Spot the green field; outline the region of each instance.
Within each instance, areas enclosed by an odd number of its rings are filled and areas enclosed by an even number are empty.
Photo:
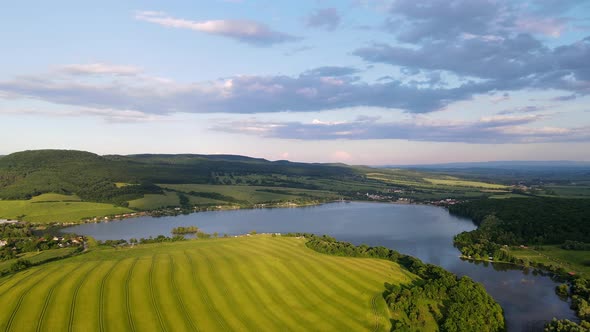
[[[147,194],[142,198],[130,201],[129,202],[129,207],[137,209],[154,209],[166,207],[171,206],[179,206],[179,199],[177,194],[173,192],[166,191],[163,195],[151,194]]]
[[[0,329],[7,331],[63,331],[67,330],[88,331],[213,331],[219,330],[314,331],[390,331],[389,313],[382,295],[385,283],[410,283],[415,277],[395,263],[376,259],[329,256],[318,253],[304,246],[306,239],[260,236],[190,241],[139,246],[125,249],[97,248],[85,254],[35,267],[11,276],[0,279],[0,297],[14,299],[5,303],[0,313]]]
[[[46,193],[31,198],[30,202],[62,202],[81,201],[81,200],[78,196],[74,195],[66,195],[54,193]]]
[[[558,267],[562,267],[569,272],[574,272],[587,277],[590,276],[590,251],[578,250],[565,250],[556,245],[547,245],[539,247],[542,250],[524,249],[514,249],[509,251],[510,253],[518,258],[527,259],[532,262],[542,263],[548,265],[553,265]]]
[[[424,178],[424,180],[432,184],[438,185],[442,185],[464,187],[469,187],[491,189],[506,189],[509,187],[502,185],[498,184],[494,184],[482,182],[461,180],[456,178],[449,177],[449,178],[444,179]]]
[[[0,218],[13,219],[21,219],[25,221],[40,223],[57,222],[77,222],[82,219],[97,216],[103,216],[131,212],[130,209],[115,206],[110,204],[73,201],[41,201],[36,197],[36,199],[11,201],[12,200],[0,200]],[[47,197],[54,194],[41,195]]]
[[[554,196],[570,198],[590,198],[590,186],[572,185],[566,186],[562,186],[550,185],[544,187],[545,190],[550,192]]]
[[[255,186],[233,185],[218,185],[196,184],[158,184],[163,188],[175,190],[183,192],[191,192],[216,193],[242,201],[254,204],[280,201],[299,200],[307,197],[326,198],[330,198],[334,199],[338,197],[336,194],[325,191],[300,189],[296,188],[283,188]]]
[[[77,248],[64,248],[60,249],[54,249],[46,250],[38,252],[30,252],[24,253],[20,255],[16,259],[12,259],[0,262],[0,272],[4,272],[9,270],[10,266],[19,259],[25,259],[36,265],[47,261],[65,257],[71,255],[77,251]]]

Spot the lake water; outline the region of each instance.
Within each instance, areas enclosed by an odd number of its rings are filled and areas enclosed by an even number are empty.
[[[509,331],[532,331],[541,329],[545,321],[554,317],[577,320],[568,303],[558,298],[554,291],[556,283],[546,276],[536,275],[507,265],[468,262],[459,259],[460,252],[453,246],[452,237],[461,232],[477,228],[470,220],[450,215],[446,209],[422,205],[404,205],[354,202],[350,203],[332,203],[319,206],[285,209],[264,209],[204,212],[181,216],[156,218],[146,217],[106,223],[84,224],[68,228],[63,231],[92,236],[99,240],[137,238],[169,234],[172,227],[196,225],[205,232],[233,235],[246,233],[255,230],[259,232],[305,232],[330,235],[338,239],[358,244],[364,243],[373,246],[381,245],[419,258],[426,262],[439,265],[461,276],[466,275],[483,284],[487,290],[500,304],[504,309]]]

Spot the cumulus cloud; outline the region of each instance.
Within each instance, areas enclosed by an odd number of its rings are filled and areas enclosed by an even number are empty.
[[[321,67],[304,72],[298,76],[273,75],[265,76],[236,76],[207,82],[181,83],[154,78],[144,75],[140,79],[121,77],[116,80],[93,79],[93,75],[73,75],[64,78],[46,74],[33,76],[19,77],[6,81],[0,81],[0,93],[62,104],[96,108],[119,109],[131,109],[147,113],[161,114],[178,112],[195,113],[257,113],[291,111],[319,111],[330,109],[360,106],[369,106],[400,109],[416,113],[431,112],[445,107],[455,101],[469,99],[472,95],[486,91],[488,87],[469,82],[454,88],[429,87],[425,88],[396,81],[369,83],[361,81],[354,74],[357,69],[345,67]]]
[[[196,21],[172,17],[162,12],[144,11],[136,12],[135,19],[152,23],[167,27],[193,30],[214,35],[222,36],[255,46],[266,46],[279,43],[290,42],[300,40],[301,38],[277,31],[273,30],[265,24],[250,20],[218,20]]]
[[[334,30],[340,23],[341,18],[336,8],[324,8],[316,10],[309,15],[306,19],[306,26],[316,28],[323,28],[329,30]]]
[[[541,115],[523,115],[519,116],[498,116],[483,118],[477,121],[437,121],[419,117],[408,121],[390,122],[381,122],[374,118],[360,118],[354,121],[344,122],[332,122],[314,121],[310,123],[294,122],[267,122],[254,120],[221,122],[212,128],[213,130],[254,135],[266,137],[307,140],[324,140],[343,139],[356,140],[379,139],[400,139],[414,141],[457,142],[487,144],[560,142],[590,141],[590,127],[567,128],[549,127],[531,127],[530,125],[541,119]]]
[[[375,43],[356,49],[353,53],[369,63],[381,63],[398,67],[406,75],[434,71],[450,73],[460,81],[474,80],[487,84],[489,91],[532,89],[553,89],[569,91],[572,96],[590,94],[590,70],[586,59],[590,58],[590,36],[573,43],[550,48],[538,35],[559,37],[568,26],[570,18],[559,15],[573,8],[583,5],[584,1],[567,1],[539,0],[534,6],[501,0],[461,0],[443,1],[421,0],[397,0],[389,6],[389,15],[385,22],[385,28],[395,36],[397,43]]]

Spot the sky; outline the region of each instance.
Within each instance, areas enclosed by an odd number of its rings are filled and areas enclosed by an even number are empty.
[[[377,165],[506,160],[590,160],[590,2],[586,0],[310,0],[288,1],[270,0],[110,1],[17,1],[4,5],[0,13],[0,155],[23,150],[52,148],[84,150],[102,154],[162,153],[236,154],[279,160]]]

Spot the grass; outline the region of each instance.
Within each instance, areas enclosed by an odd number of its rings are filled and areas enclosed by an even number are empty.
[[[54,193],[46,193],[34,197],[29,200],[32,202],[62,202],[81,201],[81,199],[76,195],[66,195]]]
[[[277,330],[390,331],[389,311],[381,295],[384,282],[409,283],[416,277],[394,263],[383,260],[322,255],[305,247],[305,239],[259,236],[203,240],[147,245],[123,249],[99,248],[82,255],[31,268],[18,274],[0,279],[0,296],[13,299],[0,310],[0,329],[10,331],[56,330],[113,331],[159,331]]]
[[[184,192],[197,192],[216,193],[253,204],[281,201],[295,201],[304,198],[314,197],[319,198],[337,198],[336,194],[325,191],[312,190],[293,188],[284,188],[255,186],[233,185],[218,185],[196,184],[160,184],[161,187]]]
[[[525,249],[513,249],[508,252],[513,255],[519,258],[524,258],[532,261],[564,268],[569,272],[574,272],[587,277],[590,276],[590,251],[565,250],[556,245],[548,245],[544,246],[541,246],[541,250]]]
[[[495,199],[499,199],[518,198],[529,198],[530,196],[518,194],[512,193],[507,193],[509,194],[505,194],[493,195],[488,198]]]
[[[171,206],[177,206],[180,204],[178,195],[175,192],[165,191],[163,195],[153,194],[147,194],[142,198],[130,201],[129,202],[129,207],[137,209],[142,209],[149,210],[154,209]]]
[[[176,207],[180,205],[180,200],[176,192],[170,191],[165,191],[163,195],[153,194],[146,194],[143,198],[129,201],[129,207],[142,210],[151,210],[168,207]],[[223,205],[227,204],[228,202],[196,196],[187,195],[190,202],[190,204],[198,206]]]
[[[59,258],[66,257],[74,253],[78,249],[74,248],[64,248],[60,249],[55,249],[47,250],[39,252],[30,252],[22,254],[18,258],[0,262],[0,271],[8,271],[11,265],[19,259],[25,259],[36,265],[51,260]]]
[[[83,219],[92,217],[126,213],[131,212],[129,208],[118,207],[110,204],[87,202],[63,201],[58,202],[54,201],[14,200],[0,200],[0,218],[13,219],[19,219],[26,221],[38,223],[61,222],[77,222]]]
[[[432,184],[437,185],[442,185],[462,187],[484,188],[487,189],[505,189],[508,187],[503,185],[483,182],[462,180],[455,178],[449,177],[445,179],[424,178],[424,180]]]
[[[543,189],[549,190],[554,193],[554,195],[561,197],[572,198],[590,198],[590,186],[569,185],[571,186],[547,186]]]

